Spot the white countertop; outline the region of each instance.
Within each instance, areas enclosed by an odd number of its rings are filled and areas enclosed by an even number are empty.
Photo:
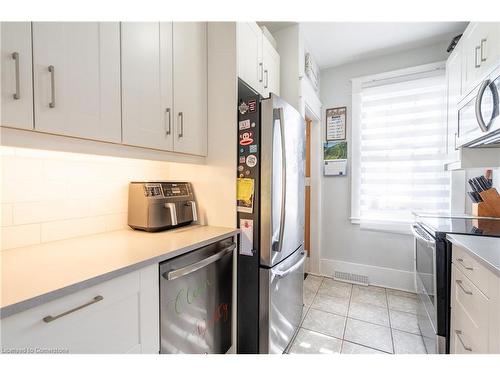
[[[238,229],[210,226],[193,225],[167,231],[152,233],[128,229],[75,238],[15,249],[1,251],[1,299],[0,316],[5,317],[107,280],[137,269],[172,258],[238,233]]]
[[[500,238],[496,237],[491,237],[470,235],[448,234],[446,238],[453,243],[462,247],[469,251],[475,258],[497,275],[500,276]]]

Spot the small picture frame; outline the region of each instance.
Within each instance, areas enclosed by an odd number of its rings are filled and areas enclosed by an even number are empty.
[[[326,109],[326,141],[333,141],[346,140],[346,119],[347,109],[344,105],[344,107],[338,107]]]

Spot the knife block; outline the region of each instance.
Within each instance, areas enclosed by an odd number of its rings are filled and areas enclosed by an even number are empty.
[[[496,217],[500,218],[500,196],[495,188],[492,188],[479,193],[483,201],[484,202],[474,203],[472,205],[472,212],[474,216],[489,217]]]

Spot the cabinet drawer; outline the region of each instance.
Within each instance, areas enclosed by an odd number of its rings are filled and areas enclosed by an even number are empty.
[[[140,350],[140,270],[108,281],[9,317],[2,319],[2,343],[3,349],[18,349],[36,352],[51,350],[58,350],[71,353],[122,353]]]
[[[471,256],[467,251],[462,248],[458,246],[454,245],[452,251],[452,256],[453,262],[457,267],[469,279],[470,279],[479,290],[489,298],[489,277],[490,271],[488,270]]]
[[[453,305],[460,304],[465,313],[470,317],[475,326],[480,327],[484,326],[486,328],[488,321],[489,299],[464,275],[457,266],[453,265],[452,280],[453,285],[452,289],[453,293],[452,295]]]
[[[451,329],[452,343],[452,353],[473,354],[488,353],[488,332],[489,322],[488,315],[489,301],[454,265],[452,277],[452,319],[453,321]]]

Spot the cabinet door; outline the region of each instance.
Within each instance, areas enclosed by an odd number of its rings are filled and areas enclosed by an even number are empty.
[[[204,156],[207,152],[207,22],[180,22],[173,25],[173,58],[174,64],[173,68],[175,121],[174,151],[184,153]]]
[[[121,142],[120,69],[120,39],[119,22],[35,22],[33,26],[34,101],[35,109],[35,129],[45,132],[112,142]]]
[[[461,96],[461,84],[462,86],[461,75],[462,60],[461,57],[461,46],[458,45],[446,62],[447,97],[447,155],[448,162],[458,161],[461,157],[457,148],[458,126],[458,102]]]
[[[151,354],[159,352],[159,292],[158,265],[155,264],[101,283],[8,317],[1,320],[1,340],[3,349],[24,348],[28,350],[53,350],[57,349],[73,353],[147,353]]]
[[[279,96],[279,87],[280,81],[279,77],[280,73],[280,56],[269,41],[264,36],[263,41],[262,55],[264,71],[263,84],[263,94],[266,98],[271,92]]]
[[[33,98],[32,75],[32,56],[31,33],[31,23],[27,22],[1,22],[1,87],[1,125],[25,129],[33,129]]]
[[[479,72],[480,78],[482,78],[489,73],[500,64],[500,23],[479,23],[479,33],[477,38],[477,42],[480,48],[479,57],[479,65],[480,63]]]
[[[256,91],[262,93],[263,87],[264,71],[262,57],[262,49],[263,37],[262,32],[258,25],[254,22],[250,22],[246,23],[237,23],[237,49],[238,71],[238,76]]]
[[[470,24],[463,36],[461,42],[463,45],[463,94],[466,95],[488,74],[500,64],[500,23],[485,23],[477,22]]]
[[[122,56],[122,110],[123,142],[127,144],[163,150],[173,150],[173,126],[172,69],[172,22],[161,23],[145,22],[126,22],[121,24]]]

